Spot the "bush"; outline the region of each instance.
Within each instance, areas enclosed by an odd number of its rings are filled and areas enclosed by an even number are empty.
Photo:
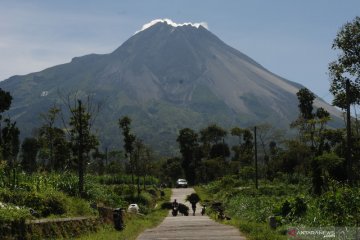
[[[77,176],[73,174],[68,173],[63,175],[61,175],[63,176],[53,183],[53,185],[55,189],[63,192],[71,196],[76,196],[78,192],[78,178]]]
[[[8,206],[4,208],[0,207],[0,239],[23,239],[23,238],[25,234],[25,219],[30,218],[30,214],[29,209],[25,208],[21,208],[12,206]]]
[[[360,197],[358,189],[352,189],[348,187],[341,187],[334,191],[330,191],[323,194],[320,198],[318,202],[319,208],[323,214],[324,218],[330,219],[330,224],[337,226],[353,225],[354,227],[360,220]]]
[[[57,194],[52,194],[45,196],[45,198],[43,201],[43,206],[42,215],[45,216],[45,217],[53,214],[54,215],[61,215],[66,213],[66,206],[68,202],[62,194],[55,193]]]

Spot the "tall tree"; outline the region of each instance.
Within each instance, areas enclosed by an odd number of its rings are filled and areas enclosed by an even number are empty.
[[[347,125],[346,123],[347,135],[346,162],[348,175],[348,179],[351,185],[353,179],[352,146],[351,122],[350,105],[360,103],[360,18],[358,15],[353,21],[347,23],[341,27],[333,43],[332,47],[334,50],[338,50],[338,59],[329,64],[329,70],[331,82],[330,92],[334,95],[333,104],[343,109],[346,109]]]
[[[212,124],[207,127],[201,130],[200,133],[200,140],[204,143],[208,142],[208,143],[212,144],[216,144],[222,141],[227,134],[227,131],[215,124]]]
[[[200,131],[200,140],[202,143],[202,147],[201,145],[202,150],[205,155],[209,159],[220,156],[224,158],[228,157],[230,155],[229,152],[229,148],[227,144],[225,143],[224,139],[227,135],[227,131],[219,126],[215,124],[212,124],[207,127],[201,130]]]
[[[11,179],[13,188],[16,184],[16,162],[17,156],[19,152],[20,146],[20,142],[19,138],[20,132],[16,125],[16,122],[11,122],[9,118],[5,119],[5,127],[1,130],[2,134],[2,145],[1,143],[3,157],[7,162],[10,169],[9,168],[8,175],[9,179]],[[12,179],[11,176],[11,171],[12,173]]]
[[[95,150],[98,143],[96,136],[91,133],[91,115],[88,108],[84,107],[81,100],[78,100],[78,103],[71,110],[71,114],[69,126],[71,127],[70,131],[70,135],[72,150],[74,155],[77,156],[77,162],[79,181],[79,192],[80,196],[83,196],[84,191],[84,177],[86,164],[86,160],[88,160],[90,151]]]
[[[2,130],[2,134],[3,140],[2,144],[3,152],[3,156],[5,160],[9,161],[10,166],[14,166],[16,158],[20,148],[20,142],[19,138],[20,132],[17,126],[16,127],[16,122],[11,122],[11,120],[7,118],[4,121],[6,125],[5,126]]]
[[[299,130],[300,139],[304,144],[308,144],[315,155],[322,154],[325,138],[324,140],[324,132],[326,129],[326,124],[330,119],[330,115],[324,108],[319,108],[313,113],[313,103],[315,96],[311,91],[305,88],[299,90],[297,94],[299,103],[298,107],[300,112],[299,116],[295,121],[291,123],[291,127],[296,128]]]
[[[132,159],[132,155],[134,148],[134,143],[136,139],[135,135],[131,134],[130,132],[131,128],[130,127],[131,123],[131,119],[129,117],[125,116],[123,118],[119,119],[119,126],[122,130],[124,139],[124,144],[125,156],[129,158],[130,169],[132,178],[132,184],[134,184],[134,171],[135,166],[134,159]]]
[[[334,105],[344,109],[346,108],[346,81],[350,81],[350,89],[349,100],[350,104],[360,104],[360,18],[358,15],[353,21],[347,23],[341,27],[333,43],[332,47],[334,50],[338,50],[338,59],[329,64],[329,73],[331,81],[330,91],[334,96]]]
[[[53,105],[46,114],[42,114],[40,115],[44,122],[43,127],[42,125],[40,132],[40,136],[45,140],[41,142],[49,149],[49,155],[48,159],[49,159],[48,165],[50,170],[54,169],[55,162],[54,158],[54,143],[56,140],[56,132],[60,133],[57,131],[62,129],[56,129],[55,124],[55,122],[59,114],[60,110],[57,106]]]
[[[2,144],[2,128],[1,124],[2,120],[2,113],[10,108],[12,100],[12,97],[9,92],[5,91],[0,88],[0,147]]]
[[[299,109],[300,113],[298,119],[293,122],[291,126],[299,129],[300,140],[303,145],[308,147],[310,151],[309,153],[311,161],[312,179],[312,189],[314,193],[318,195],[321,194],[324,183],[321,168],[319,161],[315,158],[323,154],[325,143],[325,138],[326,124],[330,119],[330,114],[326,110],[322,108],[318,108],[314,114],[313,109],[313,103],[315,96],[312,92],[305,88],[299,90],[297,94],[299,102]]]
[[[177,179],[182,177],[183,176],[182,159],[175,157],[174,158],[170,158],[165,161],[161,166],[161,169],[162,177],[166,182],[170,182],[174,183]]]
[[[36,159],[39,148],[39,143],[37,139],[35,138],[25,138],[21,145],[21,160],[22,158],[21,165],[22,167],[26,172],[31,173],[35,172],[37,168],[37,163]]]
[[[234,127],[231,131],[232,136],[237,136],[239,139],[239,144],[234,146],[233,146],[232,150],[234,151],[235,155],[233,159],[233,160],[241,162],[240,163],[240,167],[247,166],[251,165],[253,158],[254,154],[253,149],[254,145],[253,140],[253,136],[252,132],[248,129],[243,129],[236,127]]]
[[[196,162],[195,164],[196,158],[196,152],[198,151],[199,145],[198,138],[198,134],[193,130],[189,128],[183,128],[185,129],[181,129],[177,138],[177,142],[179,143],[180,151],[182,155],[182,166],[186,177],[190,184],[194,184],[195,182],[195,169],[197,166]]]

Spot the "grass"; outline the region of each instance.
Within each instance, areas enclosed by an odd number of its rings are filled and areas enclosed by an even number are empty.
[[[98,232],[82,236],[76,239],[81,240],[105,240],[112,239],[131,240],[136,239],[138,235],[148,228],[152,228],[156,226],[161,223],[163,219],[167,216],[169,210],[165,209],[160,209],[161,203],[163,202],[167,202],[170,200],[171,190],[166,188],[165,193],[165,197],[158,203],[156,208],[148,214],[143,216],[137,215],[130,215],[125,221],[126,226],[124,230],[118,231],[114,229],[113,225],[104,225]]]
[[[219,222],[237,227],[243,235],[245,235],[247,239],[252,240],[284,240],[288,238],[279,232],[281,229],[276,231],[272,230],[267,223],[260,223],[244,220],[232,216],[231,215],[232,219],[228,221],[222,221],[217,219],[217,213],[210,210],[210,208],[207,208],[207,214],[211,218]],[[198,186],[193,188],[202,200],[210,200],[210,201],[214,200],[212,195],[211,195],[202,187]]]

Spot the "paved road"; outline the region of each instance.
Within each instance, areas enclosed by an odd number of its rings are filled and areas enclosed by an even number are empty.
[[[171,201],[176,198],[179,203],[184,203],[190,207],[189,216],[183,216],[179,215],[175,217],[172,216],[170,210],[169,214],[160,225],[155,228],[146,230],[136,240],[173,240],[177,239],[190,240],[236,240],[246,240],[235,227],[218,223],[212,220],[207,216],[201,216],[200,211],[200,206],[197,206],[197,212],[193,217],[190,203],[185,202],[185,197],[195,191],[191,188],[187,188],[185,189],[172,189],[172,194]]]

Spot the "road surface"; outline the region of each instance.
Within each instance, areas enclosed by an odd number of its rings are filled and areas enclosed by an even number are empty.
[[[187,204],[190,210],[188,216],[183,216],[179,215],[175,217],[172,216],[170,210],[169,214],[160,225],[155,228],[144,231],[136,240],[180,240],[178,239],[187,240],[233,240],[245,240],[246,238],[241,235],[238,229],[231,226],[218,223],[212,220],[207,216],[201,216],[200,212],[201,208],[198,204],[195,216],[192,215],[192,211],[190,203],[185,201],[186,196],[195,191],[191,188],[183,188],[181,189],[172,189],[172,193],[171,202],[175,199],[180,203]]]

